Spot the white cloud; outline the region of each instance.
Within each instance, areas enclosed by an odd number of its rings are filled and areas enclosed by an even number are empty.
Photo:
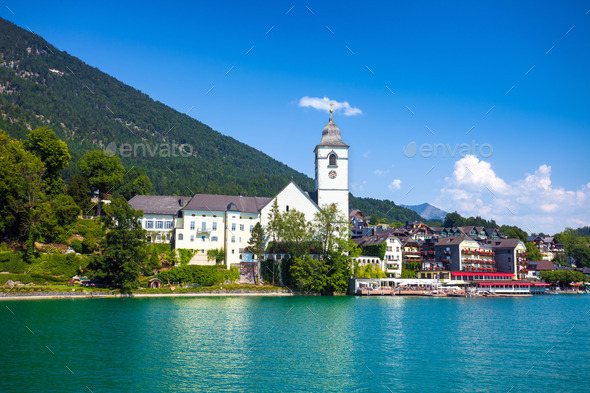
[[[387,170],[375,169],[373,173],[376,175],[380,175],[378,176],[385,174],[389,172],[389,170]]]
[[[363,191],[367,182],[368,181],[364,180],[359,184],[355,183],[351,183],[350,186],[352,190],[361,191]]]
[[[578,227],[590,224],[590,210],[588,206],[590,198],[590,183],[581,186],[580,190],[572,191],[553,185],[551,179],[551,167],[543,163],[533,174],[526,174],[519,180],[508,182],[498,176],[492,168],[490,163],[470,155],[456,161],[452,176],[445,178],[446,185],[442,190],[437,202],[445,211],[456,211],[465,216],[481,216],[488,219],[493,218],[500,224],[517,225],[528,232],[543,232],[552,234],[561,231],[566,227]]]
[[[318,97],[312,97],[304,96],[299,101],[299,107],[311,107],[317,110],[328,112],[330,111],[330,103],[332,103],[334,112],[343,111],[344,116],[352,116],[362,114],[361,109],[355,107],[351,107],[347,101],[339,102],[335,100],[331,100],[327,97],[320,98]]]
[[[388,188],[393,191],[399,190],[401,189],[401,185],[402,181],[399,179],[394,179],[390,185],[389,184]]]

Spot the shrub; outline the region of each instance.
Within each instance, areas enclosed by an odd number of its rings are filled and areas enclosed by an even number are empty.
[[[24,273],[28,265],[27,263],[23,261],[21,254],[14,254],[11,252],[0,252],[0,271],[12,273]]]
[[[84,254],[88,254],[92,253],[98,249],[95,236],[91,233],[87,233],[87,234],[82,242],[82,249]]]
[[[72,253],[66,255],[60,254],[44,254],[39,260],[39,268],[45,273],[57,276],[65,276],[69,278],[79,273],[88,265],[88,258],[78,256]]]
[[[239,271],[237,267],[233,267],[229,270],[219,266],[210,266],[188,265],[186,266],[176,267],[158,274],[158,278],[165,282],[191,284],[196,285],[211,286],[223,283],[228,280],[233,282],[239,278]]]
[[[70,247],[77,253],[83,253],[83,248],[82,241],[81,241],[78,239],[73,239],[70,243]]]
[[[194,255],[195,254],[193,251],[186,249],[178,249],[178,253],[180,258],[180,265],[183,266],[188,264]]]

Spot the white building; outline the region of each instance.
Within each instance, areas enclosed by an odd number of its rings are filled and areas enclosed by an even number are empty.
[[[128,202],[134,210],[143,210],[142,226],[147,232],[147,236],[148,242],[161,243],[169,243],[174,241],[175,221],[177,219],[179,212],[191,199],[190,197],[164,196],[156,196],[136,195]]]
[[[385,243],[386,247],[383,259],[377,256],[364,256],[362,255],[356,258],[355,262],[361,265],[365,265],[369,264],[373,265],[377,265],[386,273],[388,277],[398,278],[401,277],[402,271],[402,261],[403,247],[399,238],[388,232],[377,232],[376,235],[354,239],[352,240],[361,248],[369,246],[376,245]]]
[[[188,249],[196,252],[190,264],[212,264],[216,262],[208,260],[207,251],[215,249],[224,249],[226,256],[225,262],[227,266],[239,263],[243,260],[243,254],[255,224],[259,221],[264,228],[268,225],[271,208],[276,199],[281,213],[292,209],[304,213],[307,221],[312,221],[322,205],[336,205],[344,217],[348,217],[348,146],[342,142],[339,128],[334,124],[332,114],[328,124],[323,130],[321,142],[315,148],[316,188],[319,205],[294,182],[289,182],[275,197],[254,197],[200,194],[195,195],[191,198],[167,196],[136,196],[129,202],[134,209],[142,209],[145,213],[142,222],[149,234],[148,239],[152,242],[171,242],[175,249]]]

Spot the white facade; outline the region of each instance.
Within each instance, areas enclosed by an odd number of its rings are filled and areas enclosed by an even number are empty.
[[[353,263],[359,264],[359,266],[368,265],[379,266],[382,271],[387,274],[388,277],[395,278],[400,278],[402,273],[402,264],[403,246],[398,237],[391,236],[378,243],[370,243],[367,245],[372,245],[383,244],[384,241],[386,245],[386,250],[384,255],[384,259],[374,256],[358,256]]]
[[[349,198],[348,179],[348,147],[340,147],[318,146],[316,150],[316,183],[318,202],[319,207],[327,205],[335,204],[344,217],[348,217]]]
[[[385,260],[384,262],[386,269],[384,270],[389,277],[393,277],[397,278],[401,277],[402,271],[402,262],[403,246],[400,240],[396,236],[392,236],[387,239],[387,246],[385,254]]]
[[[228,268],[232,264],[241,263],[241,253],[247,246],[253,227],[259,220],[259,215],[252,213],[244,213],[237,211],[213,211],[183,210],[183,218],[177,219],[177,224],[175,244],[175,249],[187,249],[192,250],[196,253],[189,264],[212,265],[216,262],[208,260],[207,251],[215,249],[224,249],[226,253],[226,264]]]
[[[276,200],[280,211],[282,213],[293,209],[303,213],[307,221],[313,222],[315,215],[320,209],[311,199],[308,194],[302,190],[292,181],[282,190],[262,209],[260,214],[262,227],[264,228],[268,225],[270,213],[275,200]]]
[[[174,235],[174,222],[175,218],[174,215],[156,214],[144,214],[141,220],[142,226],[147,232],[148,242],[159,243],[169,243]]]

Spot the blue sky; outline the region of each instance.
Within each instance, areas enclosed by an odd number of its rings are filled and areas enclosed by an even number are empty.
[[[363,113],[349,116],[338,110],[334,115],[345,142],[351,145],[351,191],[356,195],[390,199],[401,205],[427,202],[468,215],[482,214],[499,222],[519,225],[529,231],[557,232],[568,226],[590,225],[590,73],[590,1],[564,2],[453,2],[333,2],[163,3],[159,2],[82,4],[77,2],[7,2],[0,11],[1,16],[46,38],[52,44],[183,113],[194,107],[190,115],[220,131],[269,154],[301,172],[313,176],[313,150],[329,117],[325,111],[299,105],[301,97],[326,97],[335,102],[346,102]],[[420,146],[440,145],[436,155],[420,154]],[[413,142],[419,153],[408,158],[402,150]],[[489,144],[483,151],[461,146]],[[458,153],[475,153],[474,157],[461,157]],[[443,153],[441,145],[450,147]]]

